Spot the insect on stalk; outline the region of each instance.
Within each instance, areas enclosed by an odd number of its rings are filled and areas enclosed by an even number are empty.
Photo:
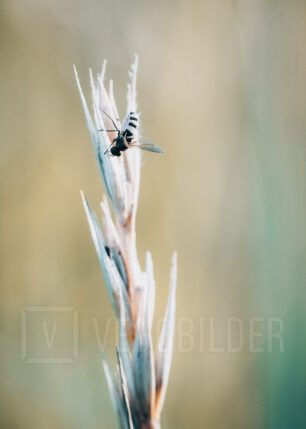
[[[160,429],[160,416],[164,401],[170,370],[173,346],[175,320],[176,260],[176,253],[173,257],[170,279],[169,296],[158,344],[154,354],[152,342],[152,327],[155,298],[155,285],[152,255],[147,251],[144,269],[139,263],[136,245],[136,233],[135,226],[140,184],[141,152],[127,149],[137,148],[161,154],[161,149],[152,143],[145,142],[139,136],[139,116],[137,112],[136,91],[136,78],[138,59],[137,55],[130,74],[130,82],[128,86],[128,113],[121,124],[118,116],[111,83],[109,93],[105,91],[104,83],[105,65],[96,82],[90,72],[94,116],[90,113],[77,76],[77,83],[98,164],[108,197],[101,202],[103,225],[101,226],[96,215],[82,192],[82,200],[106,286],[119,326],[120,333],[117,350],[117,371],[114,375],[103,354],[102,361],[106,379],[119,420],[120,429]],[[107,116],[113,126],[101,129],[101,114]],[[115,162],[109,158],[108,153],[113,157],[120,157],[124,151],[124,162]],[[117,133],[115,138],[109,133]]]
[[[111,121],[115,128],[116,129],[111,130],[103,129],[99,129],[98,132],[117,132],[117,135],[115,139],[113,139],[110,145],[103,154],[110,152],[112,156],[121,156],[121,152],[123,152],[129,148],[139,148],[143,150],[158,153],[163,153],[163,151],[156,145],[151,142],[146,141],[142,138],[139,144],[139,115],[135,112],[129,112],[124,119],[120,128],[118,128],[115,122],[111,116],[103,110],[102,111]]]

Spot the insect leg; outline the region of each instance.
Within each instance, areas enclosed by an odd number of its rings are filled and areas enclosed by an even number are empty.
[[[116,141],[118,139],[115,138],[107,149],[104,153],[104,155],[109,151]]]

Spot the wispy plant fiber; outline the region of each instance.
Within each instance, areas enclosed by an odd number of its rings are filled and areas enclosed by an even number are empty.
[[[112,129],[113,125],[107,115],[113,118],[120,129],[120,122],[113,91],[113,81],[109,82],[108,92],[104,85],[106,62],[104,62],[101,73],[95,78],[90,70],[90,80],[93,114],[91,114],[84,96],[76,70],[75,74],[82,103],[95,154],[108,198],[101,202],[103,221],[101,226],[82,191],[82,199],[92,237],[98,257],[106,286],[115,314],[119,321],[119,340],[116,352],[117,354],[118,370],[113,374],[105,358],[102,358],[103,365],[113,404],[117,412],[121,429],[133,429],[160,428],[160,416],[165,396],[170,370],[173,344],[175,313],[175,298],[177,259],[175,253],[172,262],[169,297],[164,320],[156,353],[154,354],[151,334],[154,311],[156,288],[151,254],[147,251],[145,270],[141,269],[137,254],[135,225],[140,183],[141,151],[129,149],[120,157],[111,157],[105,152],[117,134],[113,132],[98,132],[102,129]],[[136,82],[138,63],[138,57],[136,56],[130,71],[127,96],[127,112],[137,112],[136,91]]]

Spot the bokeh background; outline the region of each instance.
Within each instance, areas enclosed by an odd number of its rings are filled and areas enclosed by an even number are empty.
[[[96,332],[101,332],[109,356],[113,356],[116,328],[81,204],[79,190],[84,189],[95,209],[104,192],[90,143],[71,66],[76,63],[85,93],[89,96],[88,67],[99,72],[103,58],[108,58],[107,78],[114,78],[116,96],[122,115],[125,111],[127,73],[135,51],[140,55],[138,94],[144,134],[165,149],[163,157],[144,153],[138,225],[138,247],[142,262],[145,249],[152,249],[158,283],[157,318],[162,316],[166,302],[171,252],[177,248],[179,255],[179,278],[176,341],[170,382],[162,420],[163,428],[258,429],[304,429],[306,425],[306,269],[305,252],[306,108],[305,1],[223,1],[203,0],[177,1],[35,0],[21,1],[1,0],[0,19],[1,251],[1,376],[0,427],[4,429],[94,429],[115,427],[116,422],[100,361]],[[27,358],[42,354],[43,326],[51,339],[55,315],[58,320],[53,346],[61,358],[71,352],[71,328],[68,314],[30,312],[33,307],[73,307],[78,315],[78,356],[74,363],[28,363]],[[230,318],[239,318],[243,332],[243,346],[235,354],[228,348],[227,323]],[[282,321],[284,350],[280,351],[277,341],[269,351],[269,321],[272,317]],[[259,352],[249,351],[250,321],[255,318],[258,335],[255,340]],[[22,312],[27,318],[27,356],[22,356]],[[224,351],[212,350],[212,320],[215,344]],[[240,342],[237,331],[233,340]],[[191,329],[192,335],[181,334]]]

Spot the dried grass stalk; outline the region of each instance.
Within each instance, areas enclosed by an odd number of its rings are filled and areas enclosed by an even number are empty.
[[[104,153],[116,135],[111,132],[100,132],[96,130],[113,128],[111,122],[103,111],[113,118],[119,117],[113,93],[113,82],[109,81],[109,90],[105,90],[104,81],[106,62],[95,80],[90,70],[90,76],[93,110],[93,118],[88,107],[75,69],[75,74],[88,128],[108,198],[104,198],[101,206],[103,217],[103,227],[100,224],[82,192],[82,200],[107,289],[115,314],[119,321],[120,333],[117,351],[118,371],[113,375],[104,357],[103,364],[113,403],[118,415],[121,429],[161,428],[159,422],[169,376],[173,345],[175,308],[176,271],[177,267],[176,254],[173,255],[171,274],[169,299],[156,354],[153,351],[151,333],[155,299],[155,284],[151,254],[147,251],[145,271],[141,269],[137,256],[135,224],[140,184],[141,150],[127,150],[121,158],[111,157]],[[136,81],[138,58],[137,55],[130,71],[127,98],[127,112],[138,111],[136,100]],[[117,120],[119,128],[121,123]]]

